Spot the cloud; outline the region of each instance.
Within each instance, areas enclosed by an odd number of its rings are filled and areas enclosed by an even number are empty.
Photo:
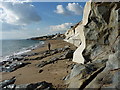
[[[80,5],[78,4],[80,3],[68,3],[68,4],[64,9],[63,5],[57,5],[55,12],[58,14],[69,15],[82,15],[83,9],[84,8]]]
[[[57,5],[55,12],[58,14],[62,14],[67,15],[68,13],[63,7],[62,5]]]
[[[74,25],[71,23],[63,23],[65,24],[55,25],[50,26],[50,31],[64,31],[68,29],[69,27],[70,29],[70,26]]]
[[[66,8],[70,11],[77,15],[81,15],[83,10],[82,6],[81,6],[77,3],[68,3],[68,6]]]
[[[0,21],[15,25],[26,25],[31,23],[40,21],[40,17],[36,11],[35,12],[35,7],[32,5],[28,3],[17,3],[7,2],[3,2],[0,6],[1,9],[0,10],[1,15],[0,16]]]

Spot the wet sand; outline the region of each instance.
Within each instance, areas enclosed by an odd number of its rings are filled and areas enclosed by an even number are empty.
[[[50,64],[49,64],[41,68],[37,67],[37,63],[38,64],[43,61],[49,60],[52,57],[54,57],[63,53],[62,51],[62,53],[58,53],[47,57],[42,59],[43,60],[23,61],[26,62],[30,62],[31,64],[26,65],[26,66],[16,70],[12,72],[8,72],[0,73],[2,76],[2,80],[0,80],[0,81],[4,80],[9,79],[14,76],[16,76],[16,80],[15,84],[23,84],[39,82],[44,81],[48,82],[53,84],[54,87],[59,88],[63,88],[67,86],[64,83],[63,78],[70,73],[71,69],[72,68],[68,66],[74,63],[73,62],[68,60],[69,59],[59,60],[54,63]],[[71,49],[75,50],[76,48],[75,46],[66,42],[62,40],[50,40],[46,41],[47,43],[50,42],[51,44],[51,49],[62,48],[63,48],[67,45],[69,45]],[[31,51],[30,53],[33,52],[42,52],[46,50],[48,50],[46,43],[44,46]],[[39,56],[40,55],[36,55],[34,56],[29,57],[27,58],[31,58],[31,59]],[[39,72],[40,70],[44,70],[40,73]]]

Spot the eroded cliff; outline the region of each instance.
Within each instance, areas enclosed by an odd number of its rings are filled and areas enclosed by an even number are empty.
[[[84,32],[83,34],[79,33],[79,34],[81,41],[81,45],[77,48],[75,52],[74,51],[73,61],[78,63],[82,63],[83,64],[78,64],[74,66],[73,70],[72,70],[70,75],[68,75],[66,82],[68,85],[69,83],[69,88],[76,88],[76,87],[81,89],[88,88],[99,88],[97,89],[106,88],[111,88],[120,89],[120,74],[120,56],[119,58],[120,52],[120,2],[87,2],[85,7],[84,9],[84,13],[83,17],[82,24],[79,25],[74,29],[80,32],[82,31]]]

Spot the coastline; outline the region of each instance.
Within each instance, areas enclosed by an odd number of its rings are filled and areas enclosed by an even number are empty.
[[[48,35],[47,32],[47,36],[33,37],[27,40],[46,40],[45,45],[38,47],[34,48],[30,51],[20,55],[10,56],[10,60],[2,62],[0,62],[0,88],[6,90],[18,90],[16,89],[23,90],[59,90],[63,89],[67,90],[76,89],[82,90],[93,89],[98,90],[107,89],[111,89],[120,90],[120,56],[119,58],[120,52],[120,30],[118,27],[120,23],[120,3],[114,2],[104,2],[104,0],[101,2],[92,2],[92,0],[85,3],[80,3],[80,9],[84,5],[83,15],[81,19],[82,21],[73,26],[72,24],[73,21],[71,17],[72,22],[60,24],[60,22],[58,23],[59,20],[56,20],[57,18],[62,20],[69,21],[70,18],[64,18],[57,16],[54,17],[55,14],[48,12],[45,6],[45,11],[51,15],[54,15],[51,17],[48,15],[43,14],[47,23],[49,23],[51,29],[56,32],[65,32],[60,30],[70,24],[70,27],[65,34]],[[69,10],[70,6],[74,6],[79,5],[79,3],[73,3],[68,2],[68,6],[61,3],[63,9],[67,7],[65,11],[69,11],[73,11],[73,7]],[[39,35],[44,31],[44,28],[40,27],[40,25],[34,25]],[[14,47],[19,45],[15,44],[9,48],[8,44],[4,44],[7,51],[10,49],[13,51],[18,50]],[[26,30],[33,30],[31,23],[29,29],[26,28],[24,33],[20,36],[23,38],[25,33],[26,37]],[[59,9],[62,7],[56,7],[56,14],[62,14]],[[27,17],[23,17],[19,19],[24,21],[29,20]],[[48,27],[48,24],[43,22],[42,26]],[[16,35],[12,35],[10,32],[10,37],[16,38]],[[36,30],[35,33],[30,33],[30,36],[36,34]],[[76,11],[81,11],[76,6]],[[35,18],[38,22],[38,19],[33,17],[32,22]],[[51,19],[53,24],[54,25],[50,25]],[[72,12],[73,14],[77,15],[76,12]],[[21,43],[22,46],[27,44]],[[33,42],[29,44],[33,46]],[[67,42],[63,41],[64,38]],[[14,11],[13,9],[13,14],[15,14]],[[6,52],[5,49],[2,51]],[[35,6],[38,4],[34,4]],[[5,35],[8,36],[9,38],[9,35]],[[30,11],[32,10],[27,10]]]
[[[0,56],[0,63],[4,61],[7,61],[11,59],[15,56],[17,57],[18,56],[31,52],[33,50],[41,47],[45,44],[44,41],[40,41],[39,39],[39,41],[31,45],[27,45],[23,47],[21,46],[18,47],[20,48],[16,48],[16,49],[13,53],[13,49],[10,53],[10,51],[7,53]],[[26,41],[24,40],[28,41],[29,40],[25,39],[23,40],[19,40],[22,41]],[[2,50],[1,48],[1,51],[4,51],[4,49]],[[17,41],[19,41],[18,39]],[[35,41],[34,39],[33,41]],[[11,48],[10,46],[9,48]],[[24,43],[23,44],[24,46]],[[13,47],[14,47],[14,46],[13,45]]]
[[[14,76],[16,77],[16,81],[15,84],[17,85],[21,84],[34,83],[42,81],[46,81],[47,82],[52,83],[55,88],[63,88],[67,86],[64,83],[63,77],[64,79],[65,77],[65,76],[69,74],[71,70],[71,65],[72,65],[76,64],[74,63],[70,60],[68,59],[64,59],[56,61],[53,63],[48,64],[41,68],[36,66],[43,61],[47,61],[54,57],[57,57],[58,55],[62,55],[64,52],[57,53],[46,57],[40,60],[36,60],[34,59],[41,56],[41,54],[40,53],[45,51],[48,50],[47,47],[47,43],[51,43],[52,46],[51,47],[52,50],[56,49],[63,48],[66,46],[70,46],[70,49],[75,50],[76,48],[75,46],[62,40],[46,40],[44,45],[42,47],[38,47],[27,53],[24,53],[29,55],[33,53],[37,55],[26,56],[27,60],[25,61],[21,61],[24,63],[31,63],[27,65],[16,70],[12,72],[4,72],[0,73],[2,75],[2,79],[0,81],[2,81],[8,79],[9,79]],[[40,71],[40,70],[42,70],[41,74]]]

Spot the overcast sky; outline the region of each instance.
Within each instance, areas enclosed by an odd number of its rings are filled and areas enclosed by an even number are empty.
[[[12,2],[5,2],[0,4],[0,23],[2,24],[0,33],[2,33],[2,39],[24,39],[37,36],[46,35],[55,33],[60,32],[64,32],[73,25],[79,22],[82,18],[83,10],[85,3],[85,2],[74,3],[68,2],[57,2],[59,3],[53,2],[29,2],[25,3],[17,2],[18,3]]]

